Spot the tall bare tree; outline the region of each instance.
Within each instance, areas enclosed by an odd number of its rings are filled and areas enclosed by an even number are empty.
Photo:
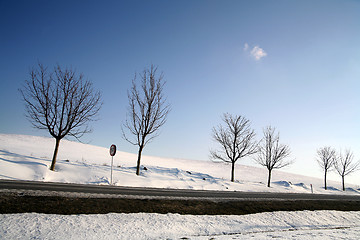
[[[129,106],[128,115],[126,121],[123,125],[122,130],[124,139],[130,143],[139,147],[138,154],[136,175],[140,175],[140,167],[141,155],[144,148],[149,142],[159,135],[159,130],[166,122],[170,107],[163,95],[163,88],[165,84],[162,73],[158,78],[156,75],[157,68],[152,65],[150,69],[146,69],[140,74],[141,78],[141,82],[140,87],[137,86],[136,81],[136,73],[132,83],[132,89],[128,92]],[[125,135],[124,128],[128,129],[129,133]],[[131,134],[132,138],[127,137]]]
[[[353,154],[351,150],[347,149],[344,154],[341,151],[340,153],[336,159],[335,163],[334,161],[334,166],[339,175],[341,176],[342,180],[342,188],[344,192],[345,190],[345,180],[344,182],[345,176],[346,176],[358,170],[359,170],[359,166],[360,162],[353,162],[353,158],[354,158]]]
[[[324,187],[326,191],[327,189],[327,172],[333,167],[336,160],[336,150],[328,146],[317,149],[317,153],[318,157],[317,156],[317,161],[320,166],[324,171]]]
[[[271,178],[272,170],[275,169],[279,169],[289,165],[293,163],[293,161],[285,159],[290,155],[290,149],[288,145],[282,144],[279,143],[280,137],[279,132],[275,134],[275,128],[268,126],[263,131],[263,137],[259,145],[258,149],[258,153],[255,159],[256,162],[262,166],[266,167],[268,170],[268,182],[267,186],[270,187]]]
[[[228,113],[223,114],[223,119],[225,126],[220,125],[216,128],[214,127],[212,131],[212,135],[214,140],[221,145],[221,150],[210,150],[210,157],[215,160],[220,160],[227,163],[231,163],[231,181],[234,182],[234,177],[235,165],[236,161],[246,156],[256,153],[257,149],[257,142],[254,140],[255,136],[255,132],[250,127],[250,121],[242,116],[233,116]]]
[[[30,79],[25,81],[25,85],[20,92],[25,103],[26,113],[27,117],[35,128],[47,130],[56,141],[50,170],[54,171],[59,146],[61,139],[68,135],[78,139],[86,133],[92,132],[89,126],[89,122],[94,120],[102,105],[100,92],[94,90],[90,81],[84,79],[83,73],[78,75],[74,70],[68,68],[62,69],[58,64],[51,73],[42,64],[38,64],[38,68],[33,68],[30,72]]]

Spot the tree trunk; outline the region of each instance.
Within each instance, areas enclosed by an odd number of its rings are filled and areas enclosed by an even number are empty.
[[[345,185],[344,178],[344,174],[342,177],[342,183],[343,191],[345,191]]]
[[[326,182],[327,175],[327,171],[325,171],[324,178],[324,187],[326,191],[327,189],[327,180]]]
[[[53,155],[52,162],[50,169],[52,171],[54,171],[56,162],[57,154],[58,154],[58,150],[60,142],[61,139],[56,138],[55,148],[54,151]]]
[[[234,182],[234,172],[235,162],[232,162],[232,166],[231,175],[231,182]]]
[[[268,185],[266,186],[270,187],[271,175],[271,170],[269,170],[268,177]]]
[[[139,149],[138,155],[137,166],[136,175],[139,175],[140,173],[140,163],[142,151],[143,150],[143,146],[140,146]]]

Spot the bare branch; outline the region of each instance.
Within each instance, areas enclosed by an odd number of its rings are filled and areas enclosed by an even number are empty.
[[[57,148],[61,139],[68,135],[78,139],[92,130],[89,127],[89,122],[94,121],[102,105],[100,92],[93,91],[92,83],[84,79],[83,74],[77,75],[74,70],[68,68],[62,69],[58,64],[50,74],[45,66],[39,63],[37,68],[33,68],[30,72],[30,79],[25,81],[24,87],[19,90],[25,103],[26,116],[35,128],[48,130],[51,136],[53,136],[57,141],[56,147],[54,152],[51,170],[54,170],[57,152]]]
[[[332,168],[336,159],[336,151],[330,147],[329,146],[318,149],[317,152],[318,158],[316,159],[321,168],[327,171],[328,170]]]
[[[317,151],[317,159],[316,159],[319,165],[324,171],[324,187],[326,191],[327,189],[327,172],[333,167],[336,160],[336,151],[332,148],[328,146],[320,148]]]
[[[213,132],[212,136],[215,141],[220,144],[221,148],[219,151],[213,150],[210,151],[210,158],[214,160],[217,159],[228,163],[232,163],[232,168],[231,181],[234,181],[234,165],[237,160],[249,155],[256,153],[257,149],[257,142],[254,141],[255,136],[255,132],[250,127],[250,121],[244,117],[240,116],[232,116],[231,114],[225,113],[223,116],[223,121],[225,124],[225,126],[220,125],[216,128],[213,128],[212,132]]]
[[[139,171],[141,154],[143,148],[156,137],[159,135],[159,130],[166,122],[168,113],[170,112],[170,107],[163,95],[163,88],[165,84],[162,73],[159,77],[156,77],[157,68],[152,65],[150,69],[145,69],[141,75],[140,73],[141,81],[140,89],[137,85],[136,82],[137,75],[135,74],[130,91],[128,91],[128,95],[129,105],[127,118],[125,123],[123,124],[122,129],[123,138],[131,144],[139,146],[138,162],[137,167],[137,175],[139,175]],[[123,129],[127,129],[129,132],[127,135]]]
[[[291,152],[289,146],[279,143],[280,138],[279,133],[275,134],[275,128],[268,126],[263,131],[264,136],[261,141],[258,148],[258,154],[254,160],[259,164],[267,168],[269,173],[268,180],[268,187],[270,187],[271,173],[273,169],[279,169],[287,166],[293,163],[293,161],[285,159],[289,156]]]
[[[342,179],[342,183],[343,191],[345,191],[345,176],[346,176],[358,170],[359,170],[360,164],[360,162],[353,162],[354,157],[352,151],[349,149],[345,150],[345,153],[340,152],[339,156],[336,159],[333,164],[335,169]]]

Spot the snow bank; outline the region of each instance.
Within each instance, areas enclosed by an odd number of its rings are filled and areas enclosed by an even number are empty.
[[[208,236],[226,236],[230,238],[235,235],[249,237],[249,234],[269,233],[299,230],[330,229],[348,228],[357,230],[360,226],[360,212],[314,211],[302,211],[300,212],[279,212],[265,213],[237,216],[201,216],[170,214],[147,214],[143,213],[133,214],[78,215],[51,215],[31,213],[21,214],[10,214],[0,215],[0,239],[7,239],[120,239],[171,239],[188,238],[209,239]]]
[[[217,239],[246,239],[250,238],[261,239],[279,238],[310,239],[318,236],[336,239],[340,238],[356,239],[360,230],[360,212],[314,211],[302,212],[277,212],[238,216],[201,216],[170,214],[147,214],[143,213],[133,214],[77,215],[51,215],[31,213],[21,214],[6,214],[0,215],[0,239],[177,239],[181,238],[198,239],[208,239],[213,236]],[[230,166],[223,163],[218,164],[208,161],[199,161],[176,159],[169,159],[146,156],[141,160],[146,169],[142,168],[140,177],[135,175],[136,155],[119,151],[114,158],[114,165],[113,184],[121,186],[221,190],[252,191],[294,192],[310,192],[310,184],[313,184],[314,192],[321,193],[344,194],[340,189],[340,183],[329,181],[328,185],[331,190],[325,191],[322,187],[322,179],[313,178],[274,170],[271,189],[266,187],[267,171],[262,168],[240,165],[236,165],[235,176],[237,181],[233,182],[228,181],[230,174]],[[53,139],[49,138],[29,136],[0,134],[0,178],[4,179],[46,181],[91,184],[110,184],[110,158],[108,149],[64,140],[61,143],[55,172],[49,170],[54,143]],[[359,187],[349,184],[346,194],[359,194]],[[314,233],[314,228],[319,234]]]
[[[284,192],[294,192],[311,193],[311,183],[315,193],[323,193],[342,194],[340,182],[328,181],[329,191],[322,189],[323,183],[322,179],[315,178],[278,171],[273,172],[271,189],[266,186],[267,178],[267,172],[266,168],[261,168],[236,164],[235,168],[235,182],[229,181],[231,166],[224,163],[216,163],[209,161],[201,161],[143,156],[142,161],[143,165],[140,176],[135,176],[135,169],[137,156],[134,154],[118,151],[114,158],[113,179],[113,184],[120,186],[147,187],[185,189],[208,190],[251,191]],[[55,141],[51,138],[19,135],[0,134],[0,178],[4,179],[44,181],[89,184],[110,184],[110,160],[109,149],[65,140],[61,141],[55,172],[49,170]],[[359,187],[349,184],[345,194],[360,194]]]

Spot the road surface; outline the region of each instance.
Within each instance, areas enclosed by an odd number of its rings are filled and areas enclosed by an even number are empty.
[[[66,192],[77,193],[100,194],[109,194],[119,197],[123,196],[125,198],[130,196],[134,198],[138,197],[145,198],[164,198],[175,199],[184,198],[216,200],[235,200],[239,201],[244,200],[323,200],[346,201],[360,201],[360,195],[321,194],[301,193],[283,193],[261,192],[214,191],[178,189],[143,188],[133,187],[122,187],[118,186],[74,184],[49,182],[26,181],[4,180],[0,180],[0,189],[32,190],[37,191]]]

